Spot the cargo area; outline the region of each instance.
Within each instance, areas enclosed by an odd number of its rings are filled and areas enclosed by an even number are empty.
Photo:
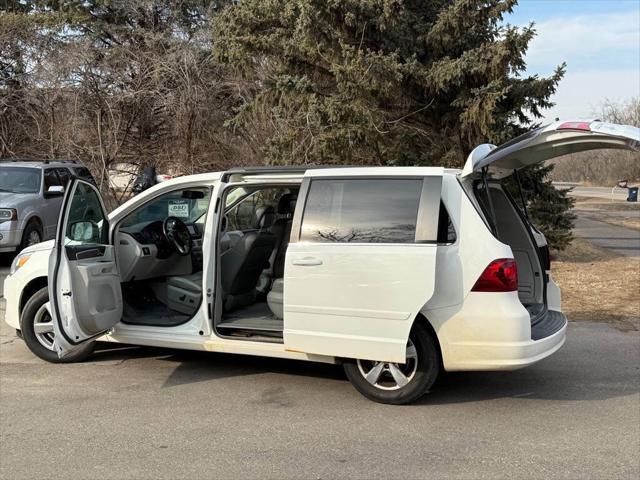
[[[528,220],[525,213],[519,206],[499,181],[475,181],[472,185],[474,195],[490,228],[497,239],[511,247],[518,270],[518,295],[521,302],[530,314],[531,322],[531,336],[533,340],[539,340],[559,331],[567,321],[563,313],[547,310],[546,287],[550,265],[548,246],[544,237]]]

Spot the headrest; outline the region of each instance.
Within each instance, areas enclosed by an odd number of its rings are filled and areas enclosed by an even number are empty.
[[[293,214],[294,212],[297,199],[297,193],[289,193],[281,196],[278,205],[278,211],[277,209],[278,214]]]
[[[254,228],[259,229],[265,229],[271,227],[274,222],[275,218],[275,209],[271,206],[265,206],[256,208],[254,215]]]

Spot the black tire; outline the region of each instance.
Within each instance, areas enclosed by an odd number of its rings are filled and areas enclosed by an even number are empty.
[[[22,313],[20,321],[22,337],[30,351],[40,358],[51,363],[68,363],[81,362],[91,355],[95,346],[95,342],[91,341],[86,344],[76,353],[62,359],[59,358],[57,353],[52,349],[47,347],[39,340],[34,327],[35,323],[42,319],[40,312],[42,307],[49,301],[48,288],[44,287],[36,292],[26,303]]]
[[[408,361],[403,368],[409,368],[411,373],[407,384],[403,386],[387,387],[396,389],[385,389],[369,382],[365,377],[364,362],[350,359],[345,361],[343,365],[346,375],[354,387],[367,398],[376,402],[395,405],[408,404],[414,402],[427,393],[435,382],[441,369],[441,362],[437,340],[429,329],[421,322],[416,322],[410,333],[410,345],[414,345],[416,354],[415,367]],[[385,366],[382,375],[387,375],[394,383],[391,373],[386,366],[398,366],[395,364],[382,362]],[[380,362],[367,362],[372,365]]]
[[[43,233],[41,228],[39,224],[35,221],[30,221],[27,225],[23,233],[20,246],[20,251],[27,247],[36,243],[40,243],[43,239]],[[38,240],[37,242],[34,242],[35,236],[37,236]]]

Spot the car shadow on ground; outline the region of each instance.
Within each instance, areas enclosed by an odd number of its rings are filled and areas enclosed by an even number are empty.
[[[265,357],[246,355],[158,348],[121,345],[114,345],[107,343],[101,343],[88,361],[98,361],[129,360],[143,358],[154,358],[159,361],[174,363],[176,367],[164,382],[163,387],[167,387],[233,377],[266,373],[274,373],[340,380],[346,380],[342,367],[338,365]]]
[[[565,356],[552,357],[538,364],[521,370],[504,372],[469,372],[443,373],[429,394],[415,404],[420,405],[442,405],[485,401],[511,398],[568,401],[581,401],[602,400],[640,393],[640,383],[632,365],[627,369],[611,372],[610,363],[592,361],[580,361],[582,354],[578,352],[569,359]],[[143,347],[102,344],[92,358],[93,361],[116,360],[126,361],[138,358],[155,358],[159,361],[176,363],[176,367],[164,381],[163,388],[233,377],[270,373],[330,380],[348,383],[341,366],[335,365],[264,357]],[[620,358],[609,358],[609,362],[624,364],[624,353],[619,351]],[[594,352],[584,352],[584,359]]]

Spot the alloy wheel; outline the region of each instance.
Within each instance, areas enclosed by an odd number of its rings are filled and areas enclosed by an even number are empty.
[[[416,347],[410,339],[406,348],[406,362],[403,364],[389,362],[357,360],[357,365],[361,375],[367,380],[367,382],[377,388],[384,390],[397,390],[407,385],[412,380],[416,373],[418,365],[418,357]]]
[[[40,344],[49,350],[54,351],[54,342],[53,321],[48,309],[46,303],[39,308],[34,317],[33,324],[33,328],[36,338]]]
[[[41,237],[38,231],[34,230],[28,234],[27,239],[26,246],[31,246],[37,244],[41,242]]]

